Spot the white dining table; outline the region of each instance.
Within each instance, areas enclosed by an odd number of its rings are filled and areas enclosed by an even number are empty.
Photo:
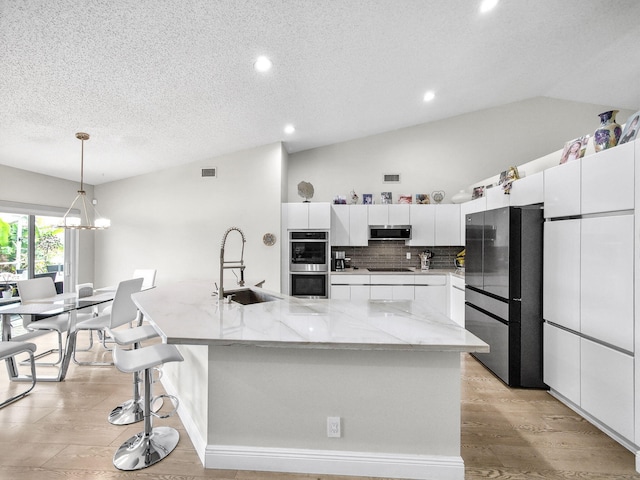
[[[19,340],[28,338],[34,335],[29,333],[13,337],[11,330],[11,316],[16,315],[36,315],[43,318],[47,318],[69,313],[69,328],[66,339],[63,358],[57,376],[37,376],[37,381],[61,381],[65,379],[76,342],[77,330],[76,331],[77,311],[81,309],[89,308],[114,300],[115,291],[98,292],[91,296],[78,298],[76,293],[65,293],[50,297],[34,300],[28,303],[17,303],[0,306],[0,313],[2,317],[2,341]],[[31,381],[31,377],[27,375],[20,375],[14,357],[9,357],[5,361],[9,376],[12,381]]]

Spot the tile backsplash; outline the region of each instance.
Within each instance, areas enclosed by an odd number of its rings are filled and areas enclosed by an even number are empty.
[[[454,260],[457,254],[463,250],[463,246],[432,247],[422,246],[406,246],[402,240],[397,241],[370,241],[368,246],[348,247],[332,247],[332,259],[334,251],[344,251],[346,257],[351,259],[350,265],[361,268],[392,268],[420,267],[420,259],[418,255],[427,249],[433,253],[430,263],[430,268],[437,269],[455,269]],[[411,259],[406,258],[406,253],[411,253]]]

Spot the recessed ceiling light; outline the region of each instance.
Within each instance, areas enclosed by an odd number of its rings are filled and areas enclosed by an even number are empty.
[[[266,72],[270,70],[272,66],[272,61],[271,63],[270,59],[265,56],[259,56],[254,63],[254,69],[258,72]]]
[[[428,102],[432,101],[435,97],[435,93],[433,91],[429,91],[425,93],[423,98],[424,102]]]
[[[295,131],[295,127],[292,125],[290,124],[285,126],[284,131],[287,134],[293,134]]]
[[[496,7],[499,1],[500,0],[483,0],[481,3],[480,7],[480,11],[481,13],[485,13],[491,10]]]

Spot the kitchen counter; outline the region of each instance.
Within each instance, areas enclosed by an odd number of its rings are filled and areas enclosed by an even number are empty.
[[[179,414],[205,468],[274,471],[319,474],[460,480],[464,479],[464,463],[460,455],[460,352],[487,351],[487,344],[420,301],[354,301],[297,299],[269,291],[277,300],[253,305],[218,304],[210,282],[184,282],[135,294],[132,299],[166,342],[178,344],[185,361],[165,365],[162,380],[166,390],[180,399]],[[340,432],[328,437],[328,417],[339,417]]]

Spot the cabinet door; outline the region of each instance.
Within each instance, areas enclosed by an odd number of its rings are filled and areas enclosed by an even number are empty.
[[[577,405],[580,405],[580,370],[581,366],[580,351],[580,337],[571,333],[553,326],[545,322],[543,326],[543,379],[544,383]]]
[[[412,237],[408,245],[423,246],[431,246],[435,245],[435,213],[436,205],[411,204],[410,207],[410,213],[412,229]]]
[[[581,342],[581,407],[586,411],[627,439],[634,440],[634,398],[633,391],[634,379],[633,375],[634,367],[633,357],[583,338]]]
[[[349,205],[349,246],[368,246],[368,205]]]
[[[545,207],[544,212],[545,218],[550,218],[574,215],[579,215],[581,211],[581,176],[580,172],[581,166],[581,161],[573,161],[568,163],[544,170],[544,203]]]
[[[417,285],[415,287],[415,299],[427,303],[440,313],[447,315],[447,289],[446,285],[435,285],[431,286]]]
[[[535,204],[544,202],[544,177],[543,172],[538,172],[538,173],[524,177],[513,182],[510,194],[510,206],[522,206]]]
[[[460,206],[456,204],[435,205],[435,246],[453,246],[460,245],[461,234],[460,231],[461,226],[460,221]]]
[[[368,205],[368,225],[388,225],[388,205]]]
[[[347,285],[332,285],[330,288],[330,299],[339,299],[350,300],[350,293],[351,287]]]
[[[298,229],[303,230],[309,228],[309,203],[287,203],[287,228],[290,230],[294,230]]]
[[[370,289],[369,285],[353,285],[350,287],[351,291],[351,300],[366,300],[370,299]]]
[[[410,205],[406,204],[400,204],[396,205],[388,205],[388,225],[410,225],[411,222],[410,217]]]
[[[331,205],[325,201],[321,203],[308,203],[309,210],[308,219],[308,228],[313,229],[328,230],[331,226]]]
[[[581,254],[581,332],[600,341],[614,345],[630,352],[634,351],[634,268],[633,264],[634,254],[634,219],[632,215],[582,218]]]
[[[393,285],[371,285],[370,290],[370,299],[375,300],[393,300]]]
[[[548,221],[544,223],[543,274],[543,318],[554,323],[578,332],[580,331],[580,240],[581,234],[580,224],[581,220]]]
[[[461,286],[453,285],[453,283],[450,287],[449,304],[449,316],[452,320],[458,324],[463,327],[465,326],[464,309],[465,305],[465,297],[464,284]]]
[[[501,186],[495,186],[495,187],[488,189],[485,194],[487,203],[487,210],[511,206],[510,205],[510,195],[504,193]]]
[[[589,156],[582,159],[581,172],[582,183],[581,188],[582,201],[581,210],[583,214],[632,209],[634,208],[634,143],[630,142]]]
[[[331,205],[331,246],[345,246],[349,245],[350,237],[350,206],[346,205]]]
[[[392,300],[414,300],[414,285],[397,285],[392,287]]]

